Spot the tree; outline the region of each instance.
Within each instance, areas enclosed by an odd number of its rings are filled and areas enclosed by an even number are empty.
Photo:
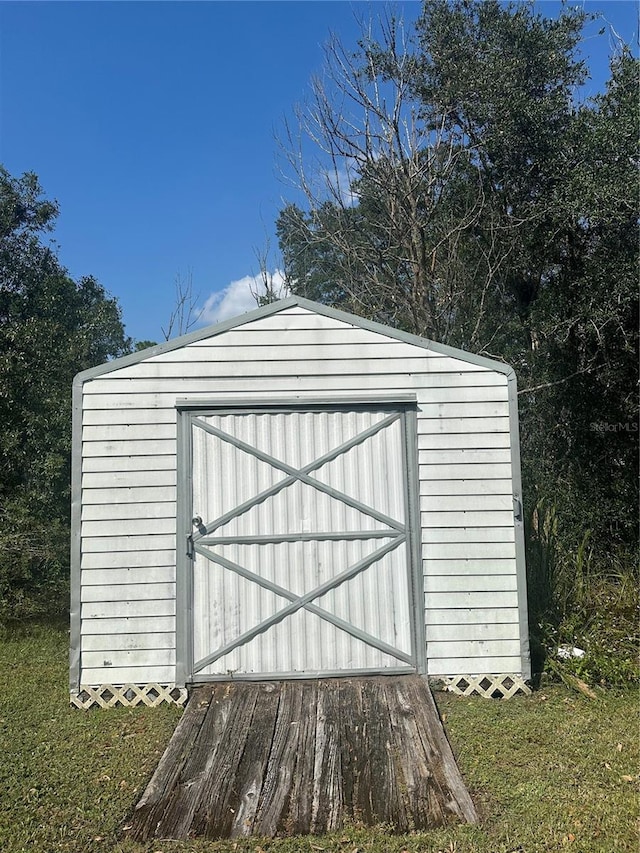
[[[579,53],[586,13],[566,5],[555,20],[537,13],[533,4],[428,0],[413,30],[407,34],[389,17],[365,31],[355,54],[332,39],[323,81],[314,83],[312,103],[296,113],[304,145],[290,129],[286,138],[290,162],[307,206],[285,205],[276,224],[290,290],[466,349],[502,359],[516,367],[521,391],[521,425],[531,567],[541,544],[565,566],[565,588],[571,588],[574,557],[588,541],[587,554],[602,573],[636,544],[637,446],[637,368],[638,64],[622,47],[614,57],[608,92],[583,104],[575,99],[588,70]],[[319,153],[315,160],[309,156],[309,145]]]
[[[355,57],[334,38],[327,45],[325,75],[314,81],[312,103],[297,111],[298,129],[287,128],[286,148],[297,185],[307,198],[308,211],[288,204],[276,222],[289,287],[294,291],[444,342],[457,332],[471,305],[483,316],[487,306],[486,292],[461,287],[460,270],[464,253],[459,237],[479,220],[485,201],[476,165],[460,134],[447,127],[445,113],[426,121],[415,93],[416,57],[409,46],[403,26],[390,16],[380,20],[380,43],[367,31]],[[304,136],[315,143],[325,158],[307,164]]]
[[[44,198],[37,177],[30,172],[16,179],[0,166],[0,423],[0,612],[14,613],[45,606],[57,606],[68,575],[69,495],[71,435],[71,387],[74,373],[130,351],[131,343],[125,336],[118,305],[94,278],[85,277],[75,282],[61,265],[53,249],[43,241],[43,236],[53,228],[58,210],[56,203]]]
[[[185,279],[178,273],[175,278],[175,300],[166,329],[160,329],[166,342],[173,337],[187,334],[198,322],[202,314],[203,309],[198,309],[197,305],[199,298],[199,293],[193,293],[193,274],[189,268]]]

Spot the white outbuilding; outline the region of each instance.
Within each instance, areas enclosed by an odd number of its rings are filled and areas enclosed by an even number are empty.
[[[525,687],[530,674],[516,386],[510,366],[445,346],[293,296],[234,319],[83,372],[75,378],[72,505],[71,700],[80,707],[184,700],[189,686],[213,680],[310,678],[419,672],[459,690],[507,695]]]

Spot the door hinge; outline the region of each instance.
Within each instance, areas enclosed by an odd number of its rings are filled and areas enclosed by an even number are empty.
[[[514,512],[514,516],[516,521],[522,521],[523,519],[522,502],[518,497],[514,496],[513,499]]]

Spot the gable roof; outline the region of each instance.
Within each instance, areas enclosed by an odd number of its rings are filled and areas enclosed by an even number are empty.
[[[294,307],[299,307],[316,314],[328,317],[353,326],[357,327],[450,357],[504,374],[510,379],[515,379],[514,369],[503,362],[477,355],[415,335],[297,296],[291,296],[230,319],[178,337],[161,344],[112,360],[77,374],[74,380],[75,386],[102,375],[226,332]]]

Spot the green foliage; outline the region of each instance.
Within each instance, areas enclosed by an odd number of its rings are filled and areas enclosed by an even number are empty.
[[[518,379],[530,602],[533,623],[561,624],[572,608],[600,663],[590,662],[589,679],[615,683],[632,676],[633,668],[615,675],[615,655],[629,656],[590,617],[593,606],[611,613],[600,583],[614,591],[622,582],[619,567],[634,565],[638,542],[638,220],[640,216],[638,63],[624,47],[613,53],[607,91],[581,104],[575,98],[589,71],[580,53],[586,15],[580,7],[564,6],[555,20],[538,13],[534,4],[428,0],[414,30],[400,39],[393,20],[379,19],[377,40],[367,32],[356,54],[332,49],[341,74],[331,77],[332,91],[321,90],[312,111],[324,150],[351,170],[349,203],[307,192],[308,209],[285,206],[277,223],[285,270],[291,290],[514,365]],[[579,604],[579,584],[590,590],[587,603]],[[339,111],[349,102],[346,118]]]
[[[0,767],[0,848],[5,853],[44,851],[51,853],[197,853],[310,853],[321,850],[343,853],[504,853],[520,849],[533,853],[566,849],[589,853],[636,850],[637,778],[640,755],[637,727],[638,701],[637,692],[601,692],[593,702],[560,686],[548,685],[532,697],[500,701],[437,694],[437,702],[464,777],[483,818],[480,826],[456,826],[398,837],[381,828],[350,827],[328,836],[270,840],[236,839],[220,843],[196,838],[183,843],[159,840],[142,845],[123,840],[121,831],[144,789],[180,715],[173,706],[82,712],[67,705],[67,632],[63,629],[11,625],[0,633],[0,671],[11,674],[0,693],[0,745],[4,759]]]
[[[125,336],[118,305],[91,276],[74,282],[41,237],[55,225],[57,204],[44,199],[35,174],[26,174],[17,180],[0,167],[0,420],[2,427],[0,438],[0,616],[61,608],[68,576],[69,499],[71,434],[71,386],[74,373],[129,351],[130,343]]]

